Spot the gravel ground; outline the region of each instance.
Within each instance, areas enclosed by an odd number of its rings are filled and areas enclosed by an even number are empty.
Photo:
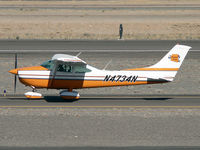
[[[199,33],[200,23],[199,19],[200,15],[200,8],[199,10],[200,2],[196,0],[187,1],[183,0],[169,0],[165,1],[157,0],[155,1],[151,0],[133,1],[129,0],[123,1],[116,0],[112,1],[38,1],[11,1],[13,2],[5,1],[0,1],[0,39],[96,39],[100,40],[105,39],[119,39],[119,24],[123,24],[124,28],[124,32],[123,39],[142,40],[152,39],[173,40],[177,39],[188,40],[196,40],[200,39]],[[177,8],[171,8],[175,6]]]
[[[118,108],[108,109],[63,109],[59,108],[55,109],[39,109],[0,109],[0,146],[27,146],[29,147],[34,146],[38,147],[45,146],[115,146],[188,146],[199,146],[200,134],[199,127],[200,129],[200,114],[199,109],[147,109],[149,108],[141,109],[122,109]]]

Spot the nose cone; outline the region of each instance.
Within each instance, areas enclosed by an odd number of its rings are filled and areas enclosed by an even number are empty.
[[[16,75],[18,74],[18,69],[13,69],[8,72]]]

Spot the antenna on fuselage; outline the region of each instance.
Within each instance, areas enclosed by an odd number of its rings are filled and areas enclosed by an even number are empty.
[[[106,69],[108,65],[112,62],[112,58],[105,66],[103,69],[104,71]]]
[[[80,54],[81,55],[82,52],[80,52],[76,55],[77,58]]]

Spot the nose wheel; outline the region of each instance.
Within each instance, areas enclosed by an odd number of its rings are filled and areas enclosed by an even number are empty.
[[[25,97],[29,99],[37,99],[42,98],[42,94],[37,92],[36,93],[36,88],[33,86],[31,86],[32,90],[32,92],[28,92],[24,93]]]

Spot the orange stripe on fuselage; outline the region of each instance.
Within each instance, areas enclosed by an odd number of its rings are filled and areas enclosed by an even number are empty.
[[[61,89],[65,89],[72,88],[70,89],[86,88],[101,87],[118,86],[134,85],[143,84],[149,84],[162,83],[165,81],[143,81],[129,82],[127,81],[123,82],[107,81],[89,80],[64,80],[54,79],[52,83],[50,85],[50,80],[48,79],[26,79],[20,78],[20,81],[24,84],[29,86],[31,85],[37,88],[50,88]]]
[[[180,69],[178,68],[136,68],[134,69],[125,69],[123,70],[133,71],[131,70],[136,71],[177,71]]]
[[[31,66],[33,67],[28,67],[18,68],[18,71],[26,71],[24,70],[31,71],[36,71],[34,70],[43,71],[48,70],[48,69],[41,66]]]

